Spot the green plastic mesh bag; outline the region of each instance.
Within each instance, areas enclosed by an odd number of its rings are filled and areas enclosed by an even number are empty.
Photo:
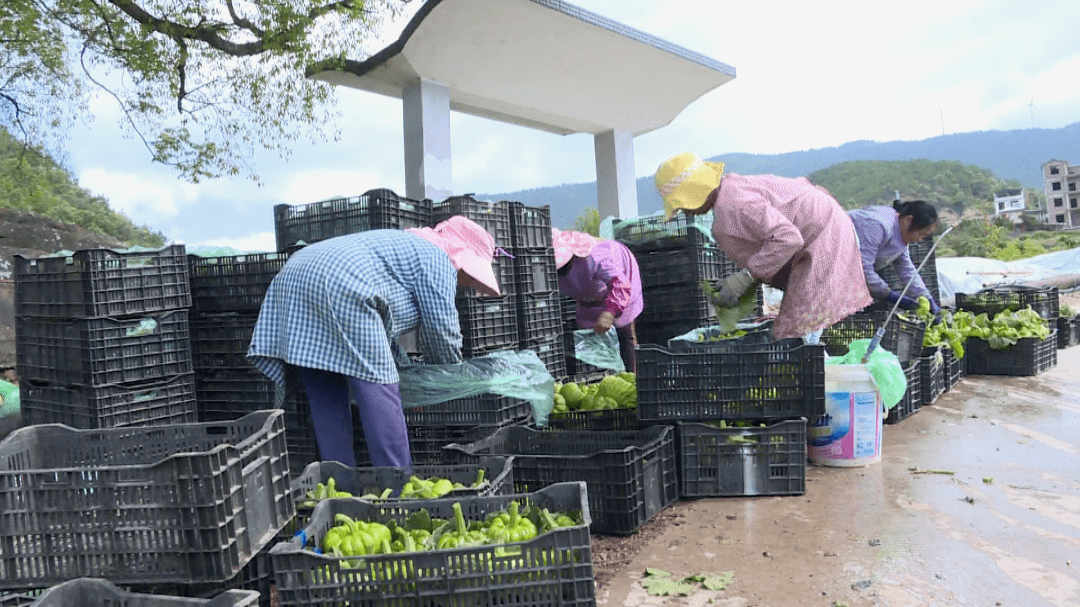
[[[902,399],[907,389],[907,381],[902,367],[897,356],[878,346],[871,354],[866,366],[868,371],[882,398],[883,403],[888,410],[895,407]],[[860,364],[870,343],[871,339],[859,339],[851,342],[847,354],[828,358],[825,364]]]
[[[535,422],[539,426],[546,425],[548,416],[554,406],[554,380],[544,364],[534,351],[501,351],[451,364],[419,364],[399,368],[399,388],[403,406],[407,408],[427,406],[486,393],[528,400],[533,410]]]
[[[0,403],[0,418],[3,418],[20,414],[20,392],[19,387],[6,381],[0,380],[0,398],[2,398],[2,403]]]
[[[574,332],[574,357],[578,360],[594,366],[619,372],[626,371],[620,352],[618,337],[615,329],[611,328],[604,335],[598,335],[591,329],[578,330]]]

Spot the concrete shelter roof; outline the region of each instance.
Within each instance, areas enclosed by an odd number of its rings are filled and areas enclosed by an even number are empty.
[[[421,78],[444,85],[450,89],[450,110],[559,134],[586,133],[597,134],[613,130],[639,135],[667,125],[691,102],[735,77],[735,68],[560,0],[427,0],[406,26],[398,40],[364,61],[347,60],[338,70],[313,71],[310,78],[401,99],[404,89]]]

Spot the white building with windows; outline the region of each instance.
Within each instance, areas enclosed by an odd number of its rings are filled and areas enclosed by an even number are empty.
[[[1067,228],[1080,227],[1080,166],[1070,166],[1068,162],[1054,159],[1043,165],[1044,180],[1047,205],[1046,214],[1048,224],[1063,226]]]
[[[1026,196],[1023,189],[1007,189],[995,193],[994,200],[994,205],[995,217],[1000,216],[1004,216],[1016,223],[1021,223],[1023,214],[1025,210],[1025,200]]]

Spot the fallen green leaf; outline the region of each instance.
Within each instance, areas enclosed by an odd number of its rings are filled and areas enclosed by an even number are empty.
[[[994,479],[992,478],[994,477],[984,477],[983,479],[983,483],[988,484],[992,484]]]
[[[685,582],[672,579],[670,573],[665,571],[649,568],[646,571],[646,577],[640,581],[642,586],[651,596],[688,596],[698,589],[694,586]]]
[[[726,586],[734,582],[734,571],[729,571],[716,574],[708,574],[702,582],[702,586],[706,589],[715,591],[724,590]]]

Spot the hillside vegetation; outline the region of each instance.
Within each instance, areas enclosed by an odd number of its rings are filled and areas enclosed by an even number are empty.
[[[855,141],[832,147],[773,154],[722,153],[705,159],[724,161],[728,171],[741,174],[771,174],[789,177],[808,176],[830,167],[851,161],[956,161],[964,165],[985,169],[1003,182],[1016,183],[1039,192],[1043,190],[1041,166],[1053,158],[1080,164],[1080,122],[1053,129],[1023,129],[949,134],[916,141]],[[557,227],[569,228],[582,209],[597,204],[596,183],[590,182],[546,187],[499,194],[481,195],[486,200],[517,200],[529,205],[551,204],[553,221]],[[642,215],[658,212],[662,206],[650,175],[637,179],[638,207]],[[898,188],[906,198],[909,188],[878,182],[871,187],[890,191]],[[708,154],[709,150],[695,150],[700,154]],[[686,150],[673,149],[672,154]]]
[[[77,225],[88,230],[106,235],[128,244],[155,247],[163,246],[167,240],[164,235],[146,226],[136,226],[126,216],[111,209],[106,198],[96,195],[81,187],[69,171],[49,158],[25,149],[0,127],[0,208],[34,212],[49,218]]]

